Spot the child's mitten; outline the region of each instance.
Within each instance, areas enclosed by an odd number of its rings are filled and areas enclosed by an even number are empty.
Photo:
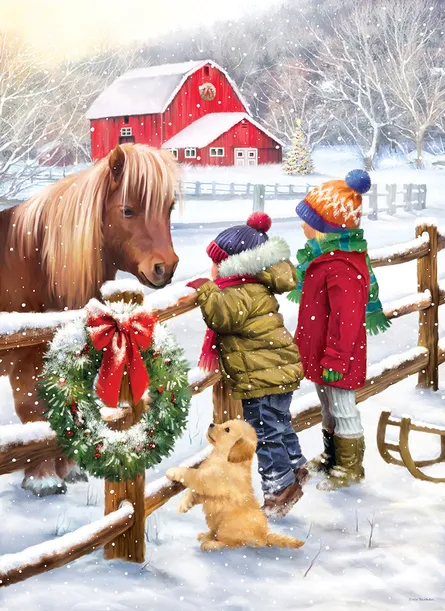
[[[335,371],[324,368],[323,367],[322,377],[325,382],[335,382],[340,380],[343,378],[343,374],[340,373]]]
[[[196,290],[200,288],[204,283],[211,281],[207,278],[198,278],[187,283],[186,286]]]

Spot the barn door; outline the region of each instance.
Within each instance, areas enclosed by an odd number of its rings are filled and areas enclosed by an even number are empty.
[[[258,165],[258,149],[247,149],[247,165],[250,166],[254,166]]]
[[[254,166],[258,165],[258,149],[250,148],[236,148],[234,152],[235,157],[234,162],[235,166]]]
[[[237,166],[245,166],[245,158],[246,160],[245,153],[246,149],[240,148],[236,148],[234,152],[235,157],[234,161],[234,165]]]

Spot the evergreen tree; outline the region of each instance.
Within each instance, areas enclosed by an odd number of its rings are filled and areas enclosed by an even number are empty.
[[[291,142],[291,147],[287,154],[283,167],[284,173],[291,175],[302,175],[314,173],[314,167],[310,152],[306,143],[305,137],[301,127],[301,121],[298,119],[296,123],[296,129],[295,134]]]

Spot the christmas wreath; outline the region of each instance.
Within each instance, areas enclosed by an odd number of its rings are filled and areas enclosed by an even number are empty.
[[[139,473],[158,463],[172,451],[176,439],[185,428],[191,396],[188,385],[188,368],[182,349],[168,332],[152,315],[136,304],[122,301],[103,304],[93,299],[79,318],[59,330],[55,335],[46,354],[40,382],[40,396],[47,405],[46,415],[51,427],[56,433],[63,454],[78,463],[81,468],[96,477],[104,477],[112,481],[131,480]],[[128,375],[128,381],[135,404],[145,398],[147,407],[138,422],[126,430],[114,430],[108,426],[105,416],[129,408],[119,403],[119,391],[124,375]]]

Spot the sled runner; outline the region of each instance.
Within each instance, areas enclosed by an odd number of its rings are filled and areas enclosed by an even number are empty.
[[[412,422],[410,417],[403,417],[401,418],[391,417],[391,412],[387,411],[382,411],[379,421],[377,432],[377,445],[381,456],[388,463],[406,467],[413,477],[426,481],[438,483],[445,483],[445,477],[441,478],[427,475],[421,471],[421,468],[443,462],[445,462],[445,427],[439,427],[426,424],[419,424]],[[436,434],[440,436],[441,440],[441,447],[439,456],[434,459],[415,461],[412,456],[409,447],[409,435],[410,431]],[[388,443],[385,439],[387,427],[388,425],[400,428],[398,444]],[[401,458],[401,460],[391,455],[389,451],[398,452]]]

